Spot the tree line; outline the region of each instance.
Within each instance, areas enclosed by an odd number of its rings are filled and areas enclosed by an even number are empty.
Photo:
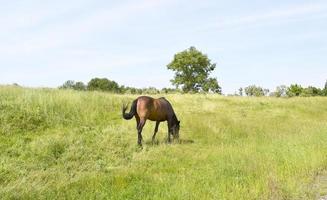
[[[216,68],[216,64],[211,62],[207,55],[198,50],[194,46],[187,49],[174,55],[173,60],[167,65],[167,69],[175,72],[175,75],[171,82],[176,88],[164,88],[160,90],[153,87],[145,88],[142,89],[138,88],[122,86],[115,82],[106,78],[94,78],[89,81],[87,85],[82,82],[76,82],[72,80],[68,80],[61,86],[58,88],[64,89],[87,90],[94,91],[94,90],[114,92],[115,93],[147,94],[166,93],[178,93],[182,92],[187,93],[216,93],[221,94],[221,88],[218,83],[217,78],[213,77],[210,77],[210,75],[214,70]]]
[[[216,63],[212,63],[208,56],[195,48],[196,47],[191,47],[183,51],[175,54],[172,61],[167,65],[167,69],[171,70],[175,73],[171,82],[176,88],[164,88],[160,90],[154,87],[142,88],[127,87],[123,85],[119,85],[117,82],[104,78],[92,78],[86,85],[82,82],[76,82],[72,80],[67,80],[62,86],[58,87],[62,89],[87,90],[92,91],[96,90],[101,91],[106,91],[116,93],[145,94],[170,93],[214,93],[221,94],[222,91],[216,77],[211,77],[210,74],[216,69]],[[305,96],[327,96],[327,81],[325,87],[321,89],[311,86],[305,88],[298,84],[293,84],[289,86],[282,85],[277,87],[275,91],[271,92],[269,90],[259,86],[253,85],[239,89],[238,93],[232,94],[239,96],[269,96],[282,97]]]
[[[69,89],[83,91],[101,91],[114,93],[125,94],[150,94],[169,93],[181,93],[182,91],[178,89],[170,88],[164,88],[160,90],[154,87],[143,88],[127,87],[129,86],[120,85],[116,82],[108,79],[106,78],[93,78],[86,84],[80,81],[76,82],[72,80],[70,80],[66,81],[63,85],[58,88],[61,89]]]
[[[166,88],[158,89],[154,87],[140,88],[131,87],[120,85],[116,82],[105,78],[93,78],[86,84],[80,81],[76,82],[72,80],[67,81],[58,89],[70,89],[84,91],[102,91],[123,94],[156,94],[179,93],[191,93],[177,88]],[[270,92],[269,90],[259,86],[252,85],[239,89],[238,93],[232,94],[229,96],[253,96],[258,97],[262,96],[281,97],[300,97],[323,96],[327,96],[327,80],[323,88],[319,88],[312,86],[307,87],[303,87],[299,84],[291,84],[290,86],[282,85],[277,87],[274,91]],[[203,94],[208,92],[202,91]]]
[[[265,89],[262,87],[254,85],[251,85],[247,87],[239,89],[238,93],[234,94],[236,96],[258,96],[256,97],[262,96],[283,97],[302,97],[323,96],[327,96],[327,80],[323,88],[319,88],[312,86],[307,87],[303,87],[299,84],[292,84],[289,86],[283,85],[276,87],[275,91],[270,92],[269,89]]]

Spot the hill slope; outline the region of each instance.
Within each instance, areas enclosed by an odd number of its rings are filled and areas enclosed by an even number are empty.
[[[64,198],[69,199],[243,199],[315,199],[317,189],[311,186],[319,173],[327,169],[327,98],[296,98],[290,99],[223,97],[212,95],[167,95],[181,121],[181,142],[170,145],[165,143],[167,127],[162,122],[157,135],[158,143],[153,145],[150,142],[155,123],[148,121],[143,132],[144,149],[137,148],[136,137],[135,120],[126,121],[121,118],[121,104],[133,100],[135,96],[121,95],[93,92],[82,92],[39,89],[25,89],[13,87],[0,87],[0,197],[6,199]]]

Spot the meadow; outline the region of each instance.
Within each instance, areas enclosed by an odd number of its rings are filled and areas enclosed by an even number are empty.
[[[166,122],[160,125],[156,144],[151,144],[151,138],[155,123],[147,121],[143,133],[143,149],[137,146],[136,124],[134,119],[128,121],[121,119],[121,104],[130,102],[137,97],[133,95],[122,95],[98,92],[85,92],[51,89],[31,89],[8,86],[0,86],[0,199],[164,199],[315,199],[326,193],[316,181],[326,173],[327,167],[327,98],[322,97],[298,98],[268,98],[227,97],[216,95],[192,94],[179,94],[157,95],[157,97],[164,96],[171,102],[181,122],[180,140],[170,144],[166,144],[167,130]]]

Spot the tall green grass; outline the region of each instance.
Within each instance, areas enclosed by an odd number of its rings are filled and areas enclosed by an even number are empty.
[[[0,88],[0,198],[5,199],[317,199],[318,189],[313,186],[317,176],[327,168],[327,98],[294,98],[290,99],[225,97],[213,95],[167,95],[181,121],[181,141],[170,144],[166,143],[167,124],[162,123],[157,134],[158,143],[152,145],[151,138],[155,124],[148,121],[143,132],[144,144],[142,149],[137,146],[136,124],[134,120],[126,121],[121,118],[121,106],[123,102],[130,102],[137,96],[112,94],[96,92],[81,92],[50,89],[28,89],[5,86]]]

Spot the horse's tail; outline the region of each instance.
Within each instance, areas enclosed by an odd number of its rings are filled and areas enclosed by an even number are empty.
[[[127,105],[123,105],[122,110],[122,115],[125,120],[129,120],[133,118],[133,117],[136,113],[137,104],[137,100],[138,99],[134,100],[131,106],[130,112],[129,113],[125,113],[126,109],[127,111],[128,105],[127,103]]]

